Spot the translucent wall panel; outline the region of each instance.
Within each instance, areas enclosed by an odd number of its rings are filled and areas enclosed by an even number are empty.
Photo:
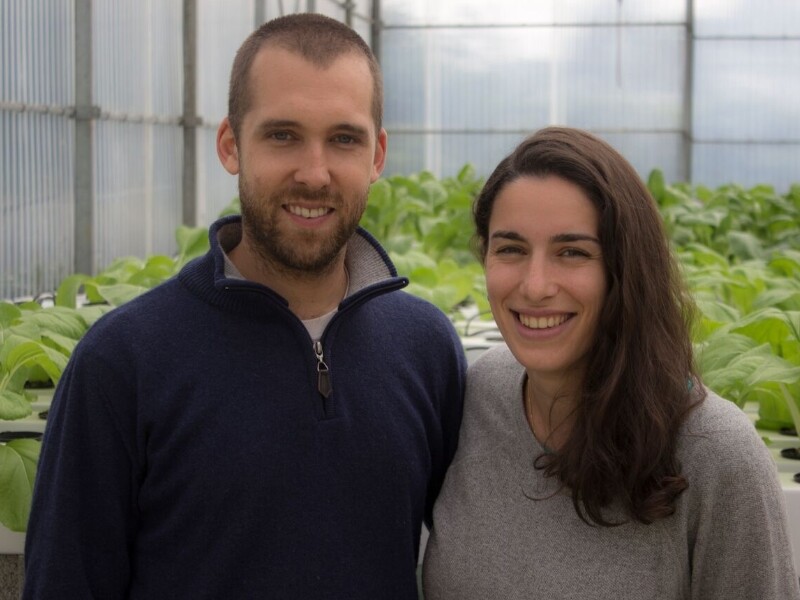
[[[800,40],[697,40],[695,54],[695,70],[694,135],[700,141],[715,140],[764,141],[794,140],[800,143]]]
[[[511,133],[487,135],[483,134],[410,134],[396,133],[389,136],[389,154],[392,158],[384,171],[384,175],[407,174],[427,170],[443,173],[445,177],[455,175],[465,164],[471,164],[479,174],[487,177],[503,157],[510,153],[525,136]],[[684,141],[682,134],[614,133],[598,133],[597,135],[607,141],[628,159],[644,181],[653,169],[660,168],[669,182],[681,180],[685,162]],[[437,160],[425,160],[426,155],[435,156]]]
[[[467,32],[462,30],[387,30],[383,35],[383,68],[385,76],[386,98],[385,122],[390,134],[389,169],[399,170],[403,159],[395,155],[391,140],[392,134],[407,135],[446,130],[446,133],[494,132],[519,136],[549,121],[552,75],[550,66],[554,49],[551,32],[547,30],[504,30],[480,29]],[[445,158],[432,143],[433,138],[428,136],[416,158],[435,172]],[[472,136],[473,140],[480,144],[480,138]]]
[[[159,1],[119,0],[113,3],[95,2],[93,8],[93,36],[94,100],[104,112],[177,119],[182,110],[182,4],[180,0]],[[142,49],[133,53],[132,48]]]
[[[0,299],[15,299],[54,289],[58,282],[71,271],[73,252],[73,179],[71,167],[74,141],[74,124],[69,117],[73,96],[74,72],[72,64],[74,53],[73,8],[70,2],[53,3],[43,0],[5,0],[0,3],[0,104],[0,171]]]
[[[197,70],[197,112],[205,122],[212,123],[216,126],[227,113],[227,99],[230,71],[236,52],[242,43],[255,28],[255,16],[252,0],[241,0],[223,3],[216,0],[198,0]]]
[[[54,290],[63,277],[72,272],[73,242],[73,179],[72,162],[74,139],[74,123],[65,117],[43,114],[0,112],[0,134],[3,150],[0,160],[0,299],[15,299]]]
[[[483,30],[389,31],[384,35],[384,71],[390,73],[391,81],[386,82],[388,124],[425,128],[512,129],[526,128],[529,123],[547,119],[551,83],[552,37],[547,30]]]
[[[258,1],[263,1],[266,18],[270,19],[288,14],[292,14],[300,12],[305,12],[307,9],[308,0],[255,0]]]
[[[181,195],[180,176],[182,148],[182,131],[178,126],[145,124],[113,121],[99,121],[95,128],[95,190],[96,263],[100,269],[107,267],[115,258],[128,255],[142,257],[152,254],[172,254],[176,253],[175,232],[181,217]]]
[[[800,63],[800,40],[698,40],[696,44],[695,91],[693,127],[695,139],[693,163],[693,179],[711,184],[737,182],[743,185],[771,183],[783,192],[792,183],[800,182]]]
[[[154,253],[171,255],[178,251],[175,235],[176,230],[182,221],[182,182],[181,177],[183,158],[183,130],[180,126],[155,124],[148,126],[153,150],[152,155],[152,203],[150,225],[152,239],[149,252]]]
[[[221,3],[216,0],[199,0],[198,5],[197,77],[197,111],[205,125],[197,130],[197,217],[200,224],[210,224],[236,194],[236,178],[227,173],[221,165],[216,153],[216,131],[219,124],[227,114],[228,92],[230,73],[236,51],[256,27],[254,5],[252,0]],[[266,15],[268,19],[277,16],[277,7],[270,7],[275,2],[267,2]],[[293,1],[282,3],[293,5]]]
[[[634,167],[644,181],[653,169],[661,169],[667,181],[680,181],[685,180],[685,164],[686,160],[685,139],[682,133],[659,133],[631,132],[625,133],[597,132],[598,136],[604,139],[623,155]]]
[[[178,0],[163,2],[129,0],[122,2],[95,4],[93,33],[94,101],[101,109],[104,117],[94,126],[95,262],[99,270],[107,267],[115,258],[128,255],[143,257],[153,253],[170,254],[176,252],[175,231],[181,221],[181,172],[182,133],[178,123],[183,110],[182,20],[182,3]],[[143,48],[144,52],[131,52],[131,48]]]
[[[74,73],[72,62],[74,54],[74,43],[73,14],[71,2],[52,2],[45,0],[3,0],[0,4],[0,60],[3,68],[0,72],[0,102],[8,102],[60,106],[71,106],[73,97]]]
[[[103,121],[97,124],[95,136],[97,158],[96,193],[97,208],[96,225],[100,242],[97,246],[97,264],[101,269],[118,257],[129,255],[144,257],[151,254],[172,254],[176,253],[175,231],[180,222],[180,182],[174,175],[181,172],[182,132],[179,127],[167,125],[146,125],[109,121]]]
[[[488,23],[518,25],[522,23],[552,23],[554,19],[554,3],[550,0],[530,0],[523,2],[516,0],[462,0],[446,2],[434,2],[427,0],[382,0],[381,5],[381,19],[389,27],[400,25],[484,25]]]
[[[315,12],[323,14],[342,22],[345,22],[346,18],[346,11],[340,2],[333,0],[316,0],[315,5]]]
[[[498,154],[489,148],[506,147],[510,135],[516,139],[549,124],[571,125],[600,132],[629,131],[653,139],[679,139],[683,121],[685,66],[685,30],[675,26],[649,26],[645,27],[543,28],[389,29],[383,33],[383,65],[386,81],[386,126],[390,134],[387,170],[401,172],[415,163],[440,175],[451,175],[462,164],[457,157],[465,156],[483,171],[486,158]],[[658,165],[676,175],[681,175],[673,144],[665,142],[663,160],[655,156],[648,169]],[[397,136],[409,137],[419,135],[420,141],[405,140],[403,148],[415,148],[408,156],[397,154],[391,141]],[[464,135],[469,142],[465,147],[454,147],[445,155],[446,137]],[[661,144],[654,141],[650,149],[656,153]],[[444,137],[441,143],[436,140],[437,131]]]
[[[687,0],[660,0],[656,2],[652,0],[560,0],[552,2],[555,22],[561,24],[588,23],[592,24],[616,22],[625,23],[657,23],[664,24],[685,22]],[[530,4],[535,5],[548,4],[543,0],[535,0]]]
[[[525,137],[520,133],[510,133],[487,135],[482,133],[474,134],[454,134],[390,133],[388,141],[388,159],[384,175],[406,175],[426,170],[445,176],[453,176],[467,164],[471,164],[479,174],[488,175],[500,160],[511,151]]]
[[[695,34],[700,37],[709,36],[768,36],[772,37],[797,36],[800,22],[800,2],[792,0],[693,0],[695,20]]]
[[[626,23],[647,22],[679,22],[685,20],[686,0],[661,0],[657,3],[650,0],[575,0],[471,0],[443,1],[435,2],[428,0],[383,0],[381,4],[382,19],[388,26],[401,25],[512,25],[590,23],[605,23],[619,21]]]
[[[555,37],[558,50],[551,68],[555,91],[551,99],[551,122],[592,129],[657,130],[679,130],[683,124],[683,116],[686,70],[686,34],[684,28],[673,26],[649,26],[618,28],[603,27],[589,28],[567,28],[556,30]]]
[[[352,26],[359,35],[372,46],[372,35],[371,31],[372,25],[371,17],[372,11],[372,4],[371,0],[356,0],[354,3],[354,12]]]
[[[729,183],[737,183],[745,187],[750,187],[760,184],[771,184],[779,193],[785,193],[791,185],[800,183],[800,142],[792,144],[739,144],[697,143],[694,148],[693,163],[694,180],[710,186],[716,186]]]

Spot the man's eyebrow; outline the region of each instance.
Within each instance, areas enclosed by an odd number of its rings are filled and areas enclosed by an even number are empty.
[[[296,128],[300,126],[299,122],[286,119],[268,119],[263,121],[258,124],[257,128],[260,132],[265,131],[270,129],[289,128]]]
[[[368,129],[364,127],[350,123],[344,122],[346,123],[340,123],[334,126],[331,130],[340,133],[349,133],[355,136],[360,137],[365,137],[369,135]]]
[[[262,133],[270,130],[283,128],[294,129],[302,129],[302,125],[300,122],[288,119],[268,119],[258,124],[257,128],[258,132]],[[343,133],[349,133],[359,137],[368,136],[369,133],[367,128],[347,122],[343,122],[334,125],[331,129],[331,131]]]

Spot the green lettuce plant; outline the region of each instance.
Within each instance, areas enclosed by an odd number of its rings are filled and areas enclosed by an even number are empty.
[[[713,390],[743,407],[748,402],[758,403],[759,417],[758,426],[765,429],[800,428],[800,186],[794,185],[786,195],[779,195],[769,186],[757,186],[749,190],[730,184],[714,189],[686,184],[666,185],[660,172],[654,171],[649,178],[648,185],[659,206],[691,291],[702,315],[694,333],[699,367],[706,384]]]
[[[794,426],[800,430],[800,184],[782,196],[766,185],[745,189],[731,184],[714,189],[686,184],[668,185],[658,170],[652,172],[647,183],[657,203],[701,316],[693,333],[699,367],[707,386],[741,406],[753,401],[759,405],[759,426],[773,429]],[[16,303],[0,302],[0,434],[3,421],[30,416],[35,395],[33,388],[56,384],[77,342],[100,316],[175,275],[184,264],[208,250],[207,229],[181,226],[176,232],[176,256],[125,257],[115,261],[96,276],[77,274],[65,278],[53,295],[53,306],[44,308],[35,302]],[[371,188],[368,205],[361,222],[384,245],[400,273],[411,279],[408,291],[434,303],[459,324],[468,316],[489,314],[482,268],[469,249],[472,233],[471,204],[484,183],[468,164],[455,177],[440,179],[428,172],[380,179]],[[0,523],[15,531],[25,531],[40,444],[37,439],[0,440]],[[238,199],[234,199],[222,214],[239,212]]]

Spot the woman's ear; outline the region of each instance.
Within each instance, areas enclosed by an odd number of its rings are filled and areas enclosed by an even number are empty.
[[[222,165],[230,174],[234,175],[238,174],[240,169],[238,153],[238,148],[233,130],[227,117],[225,117],[220,124],[217,132],[216,147],[218,156]]]

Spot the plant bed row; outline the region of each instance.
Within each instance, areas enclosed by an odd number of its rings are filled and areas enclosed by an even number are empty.
[[[684,184],[667,185],[659,171],[652,172],[647,183],[658,205],[690,288],[697,303],[700,317],[693,333],[699,368],[707,385],[742,408],[747,404],[757,406],[757,426],[768,433],[800,426],[800,184],[781,195],[766,185],[745,189],[732,185],[712,189]],[[0,441],[0,525],[20,533],[26,528],[40,442],[36,438],[46,422],[40,416],[51,392],[41,386],[55,386],[76,344],[98,317],[173,276],[185,263],[208,250],[206,228],[181,227],[176,231],[177,255],[119,259],[98,275],[71,274],[54,292],[28,302],[0,302],[0,434],[8,432]],[[411,279],[408,291],[429,300],[451,316],[471,357],[499,340],[492,327],[481,266],[469,250],[472,233],[471,203],[483,184],[468,165],[454,178],[439,179],[428,173],[381,179],[373,185],[362,223],[386,247],[399,272]],[[222,214],[238,212],[237,199]],[[25,430],[34,437],[18,437]]]

